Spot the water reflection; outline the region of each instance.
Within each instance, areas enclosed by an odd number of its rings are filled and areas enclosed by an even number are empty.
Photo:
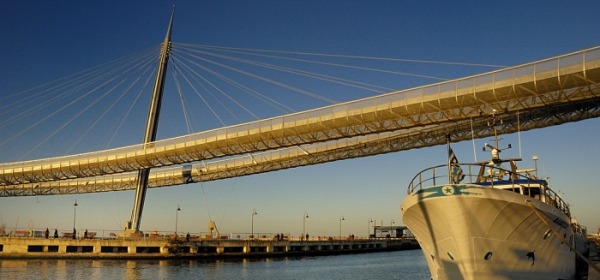
[[[281,279],[364,279],[372,278],[391,279],[429,279],[429,273],[423,256],[420,250],[318,257],[306,257],[255,259],[217,260],[64,260],[0,260],[0,267],[3,279],[122,279],[126,280],[141,279]]]

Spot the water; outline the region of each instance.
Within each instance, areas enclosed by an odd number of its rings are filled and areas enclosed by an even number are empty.
[[[41,260],[0,260],[0,279],[6,279],[115,279],[246,279],[250,280],[267,279],[289,280],[324,279],[430,279],[429,272],[421,250],[403,251],[316,257],[291,257],[281,258],[207,261],[201,260]]]

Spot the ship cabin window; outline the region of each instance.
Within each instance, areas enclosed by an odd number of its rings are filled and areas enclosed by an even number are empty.
[[[541,198],[541,190],[539,186],[536,186],[532,187],[524,187],[523,190],[523,195],[526,195],[533,198],[540,200]]]
[[[505,186],[499,187],[504,190],[510,191],[521,194],[521,186],[517,185],[509,185]]]

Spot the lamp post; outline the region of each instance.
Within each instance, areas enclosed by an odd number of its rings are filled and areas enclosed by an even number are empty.
[[[178,226],[178,214],[181,210],[181,209],[179,205],[178,206],[176,210],[176,214],[175,229],[175,234],[177,238]]]
[[[307,212],[304,212],[303,217],[303,233],[302,237],[303,239],[306,235],[305,227],[306,219],[310,217],[308,216]]]
[[[346,220],[345,219],[344,216],[340,216],[339,223],[339,238],[342,239],[342,233],[341,229],[342,221]]]
[[[370,217],[368,221],[367,232],[367,239],[371,238],[370,237],[370,224],[374,222],[373,221]]]
[[[395,222],[392,218],[390,225],[390,238],[392,238],[393,226],[394,223],[395,225]]]
[[[258,214],[257,213],[256,209],[253,209],[252,212],[252,219],[251,234],[251,238],[254,239],[254,216]]]
[[[373,220],[373,235],[376,239],[377,237],[377,231],[376,233],[377,225],[377,221],[375,220]]]
[[[74,207],[74,212],[73,227],[73,228],[75,232],[76,224],[76,208],[78,205],[77,201],[76,199],[73,205]],[[74,235],[73,238],[76,238]]]

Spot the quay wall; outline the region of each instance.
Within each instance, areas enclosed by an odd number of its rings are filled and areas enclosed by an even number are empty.
[[[27,238],[14,238],[0,237],[0,259],[15,258],[115,258],[119,259],[160,258],[216,258],[239,257],[261,257],[295,255],[321,255],[372,252],[396,250],[419,249],[419,244],[413,239],[377,239],[296,241],[278,240],[227,240],[213,239],[188,241],[179,239],[146,239],[142,238],[132,239],[63,239]]]

